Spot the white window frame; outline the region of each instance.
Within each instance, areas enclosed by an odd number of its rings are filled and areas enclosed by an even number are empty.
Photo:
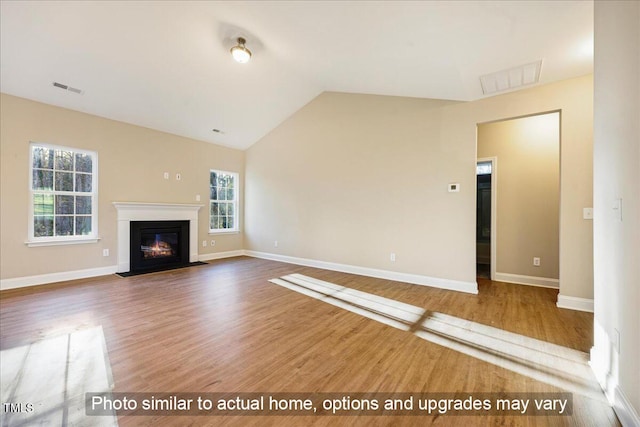
[[[100,240],[98,235],[98,152],[78,148],[42,143],[31,141],[29,145],[29,208],[28,239],[25,243],[30,247],[37,246],[46,246],[76,244],[94,243]],[[38,190],[33,190],[33,155],[35,147],[41,147],[53,150],[60,150],[69,151],[74,153],[74,159],[76,153],[88,155],[92,157],[92,191],[89,193],[79,193],[74,191]],[[54,210],[55,208],[55,195],[83,195],[91,197],[91,233],[87,235],[57,236],[35,236],[34,223],[34,195],[44,193],[54,195]],[[53,180],[55,180],[55,171]]]
[[[208,220],[209,228],[209,234],[224,234],[239,233],[239,203],[240,185],[239,174],[240,173],[216,169],[210,169],[209,178],[209,184],[210,186],[211,173],[227,174],[233,176],[234,184],[234,196],[233,200],[226,201],[228,200],[211,199],[211,193],[209,188],[209,222]],[[233,204],[234,214],[234,221],[233,228],[217,229],[211,229],[212,211],[212,206],[215,201],[216,203],[223,202],[228,202]]]

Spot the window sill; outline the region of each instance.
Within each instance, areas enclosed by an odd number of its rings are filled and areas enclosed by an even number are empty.
[[[238,230],[223,230],[219,231],[215,230],[209,230],[209,235],[214,235],[233,234],[238,234],[241,232]]]
[[[68,239],[59,239],[32,241],[26,241],[25,244],[29,247],[54,246],[68,245],[85,244],[97,243],[101,239],[98,237],[94,238]]]

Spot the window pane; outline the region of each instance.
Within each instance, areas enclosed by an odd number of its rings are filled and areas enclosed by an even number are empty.
[[[55,213],[59,215],[74,214],[74,196],[67,196],[55,195]]]
[[[482,163],[477,163],[476,174],[479,175],[484,175],[491,174],[492,172],[492,162],[480,162]]]
[[[32,217],[34,232],[31,237],[52,237],[92,235],[97,231],[93,229],[93,202],[97,190],[93,185],[94,172],[97,167],[97,159],[94,153],[77,152],[73,149],[57,148],[53,147],[49,148],[31,143],[31,160],[33,217]]]
[[[78,214],[91,214],[92,212],[91,197],[89,196],[77,196],[76,199],[75,213]]]
[[[55,168],[58,170],[64,170],[73,171],[73,152],[69,151],[59,150],[55,150]]]
[[[53,236],[53,216],[34,216],[34,237],[42,237]]]
[[[234,229],[235,225],[235,215],[237,210],[236,203],[237,194],[235,190],[235,185],[236,175],[217,171],[212,171],[210,175],[210,229],[215,230],[227,230]]]
[[[91,216],[80,216],[76,217],[76,235],[87,235],[91,234]]]
[[[80,173],[76,173],[76,183],[75,192],[92,192],[92,175],[88,174]]]
[[[48,169],[53,169],[53,156],[54,152],[50,149],[42,147],[33,147],[33,168]]]
[[[53,171],[47,170],[41,170],[33,169],[33,190],[53,190]]]
[[[75,156],[75,170],[80,172],[84,172],[91,173],[92,171],[92,157],[86,154],[76,153]]]
[[[34,194],[33,198],[34,208],[34,216],[48,216],[54,214],[54,199],[53,195],[45,194]]]
[[[73,191],[73,174],[64,172],[55,172],[55,191]]]
[[[66,236],[73,235],[74,217],[72,216],[55,216],[55,236]]]

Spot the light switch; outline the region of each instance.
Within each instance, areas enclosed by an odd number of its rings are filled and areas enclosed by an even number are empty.
[[[448,191],[451,192],[459,192],[460,190],[460,184],[458,183],[449,183],[448,186]]]
[[[593,208],[583,208],[583,219],[590,220],[594,219],[593,218]]]

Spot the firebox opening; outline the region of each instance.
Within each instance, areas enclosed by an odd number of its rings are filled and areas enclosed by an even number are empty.
[[[157,271],[189,265],[189,221],[132,221],[130,225],[130,272],[144,272]]]
[[[158,233],[149,235],[150,234],[143,235],[140,249],[142,252],[143,259],[160,258],[176,256],[178,249],[178,233]]]

